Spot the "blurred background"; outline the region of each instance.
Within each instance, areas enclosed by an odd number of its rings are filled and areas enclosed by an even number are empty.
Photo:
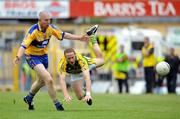
[[[95,0],[97,1],[89,0],[29,0],[25,1],[21,0],[1,0],[0,3],[0,91],[28,91],[33,81],[36,80],[36,76],[23,59],[22,60],[19,66],[13,66],[12,62],[23,39],[29,27],[37,22],[37,13],[41,10],[46,10],[50,12],[53,17],[52,23],[61,29],[61,30],[75,34],[83,34],[87,29],[96,24],[100,25],[97,34],[97,39],[105,59],[105,65],[98,69],[91,72],[92,76],[92,91],[95,93],[118,93],[118,87],[117,80],[114,79],[113,72],[113,68],[115,61],[116,55],[121,45],[123,45],[128,56],[129,62],[128,72],[129,76],[128,80],[129,86],[129,93],[134,94],[141,94],[145,93],[145,85],[142,61],[142,55],[141,50],[144,43],[144,37],[148,37],[153,44],[155,49],[155,54],[157,62],[162,61],[169,48],[174,48],[177,55],[180,56],[180,1],[176,0],[120,0]],[[76,41],[64,40],[61,42],[52,37],[49,46],[49,70],[56,82],[57,89],[60,89],[59,84],[59,79],[57,69],[57,65],[60,58],[62,57],[64,49],[70,47],[74,48],[81,53],[88,56],[94,57],[93,51],[87,43]],[[166,81],[164,78],[160,91],[157,91],[155,86],[154,89],[154,93],[167,94]],[[176,92],[180,95],[180,78],[178,73]]]

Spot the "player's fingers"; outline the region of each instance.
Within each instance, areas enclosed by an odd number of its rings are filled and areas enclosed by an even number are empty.
[[[66,102],[70,102],[69,98],[68,100],[67,98]]]
[[[69,102],[73,99],[71,97],[67,100],[69,100]]]
[[[86,102],[90,100],[90,98],[86,97],[82,100]]]
[[[88,101],[93,98],[90,97],[86,99],[88,100],[86,101]]]
[[[85,41],[89,41],[90,37],[91,36],[84,35],[83,38]]]
[[[17,60],[16,58],[15,63],[18,64],[19,62],[18,58]]]
[[[16,59],[14,59],[13,62],[14,66],[16,63]]]
[[[20,61],[16,60],[16,64],[20,63],[18,62]]]
[[[71,101],[67,99],[65,100],[67,103]]]
[[[16,59],[14,62],[14,65],[18,64],[18,61]]]
[[[66,100],[68,102],[69,102],[73,99],[71,97],[67,97]]]

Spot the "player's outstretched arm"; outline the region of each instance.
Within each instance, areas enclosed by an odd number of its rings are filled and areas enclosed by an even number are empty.
[[[66,102],[70,102],[72,99],[67,90],[65,79],[65,74],[61,73],[60,75],[59,73],[60,79],[60,84],[62,91],[64,95],[64,99]]]
[[[83,35],[76,35],[66,32],[64,36],[65,39],[76,40],[84,41],[88,41],[89,40],[89,36],[85,34]]]
[[[85,70],[84,72],[83,70],[84,79],[85,77],[86,87],[86,94],[83,100],[87,102],[88,101],[91,99],[92,99],[91,94],[91,82],[90,77],[89,70]]]
[[[87,41],[89,41],[90,36],[93,34],[95,34],[98,28],[98,25],[94,25],[94,26],[87,30],[86,33],[87,34],[81,35],[76,35],[69,33],[65,32],[65,34],[64,38],[74,40]]]

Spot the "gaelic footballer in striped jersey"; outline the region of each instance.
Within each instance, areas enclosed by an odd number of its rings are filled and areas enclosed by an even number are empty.
[[[82,100],[86,102],[87,102],[88,105],[92,105],[91,88],[90,70],[102,66],[104,63],[104,61],[101,50],[100,49],[96,39],[96,37],[93,33],[93,35],[91,35],[90,41],[92,44],[92,48],[96,56],[96,58],[92,58],[86,57],[76,52],[74,49],[70,48],[65,50],[64,53],[64,57],[59,61],[58,68],[60,79],[60,85],[62,89],[64,95],[64,99],[67,103],[68,102],[72,100],[72,98],[69,94],[66,86],[66,82],[65,79],[66,75],[70,75],[71,79],[72,86],[74,93],[75,93],[78,100]],[[86,92],[84,95],[82,87],[85,79],[86,87]]]

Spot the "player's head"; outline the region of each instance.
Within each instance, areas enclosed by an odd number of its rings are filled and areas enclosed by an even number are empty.
[[[40,11],[38,15],[38,17],[39,23],[42,28],[43,29],[49,28],[48,27],[50,23],[52,18],[49,12],[45,11]]]
[[[69,48],[64,51],[64,55],[68,63],[69,63],[73,65],[75,62],[76,57],[75,54],[76,54],[74,49],[73,48]]]
[[[175,51],[175,49],[171,47],[170,49],[169,47],[169,53],[173,55],[174,55]]]
[[[124,45],[120,45],[120,52],[124,52]]]
[[[149,43],[150,42],[149,37],[144,37],[144,44],[146,47]]]

